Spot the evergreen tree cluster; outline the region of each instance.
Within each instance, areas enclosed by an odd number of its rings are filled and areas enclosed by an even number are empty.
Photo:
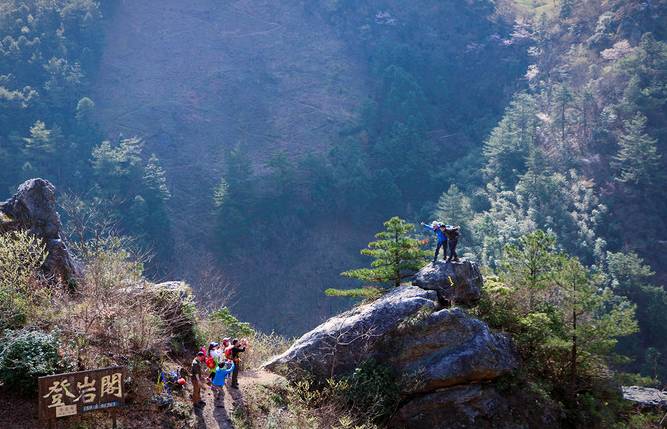
[[[20,182],[33,177],[42,177],[52,182],[61,190],[85,196],[83,204],[95,205],[97,201],[106,201],[107,216],[119,219],[118,232],[141,238],[142,245],[153,248],[163,261],[170,255],[169,224],[164,203],[170,197],[165,174],[156,156],[144,153],[141,140],[134,137],[106,140],[95,121],[95,102],[91,97],[91,78],[96,71],[104,37],[102,24],[105,14],[111,13],[114,2],[57,0],[53,1],[11,0],[0,4],[0,187],[3,195],[11,195]]]
[[[516,33],[530,41],[531,64],[526,75],[528,87],[516,93],[498,124],[490,133],[483,146],[484,176],[482,183],[462,182],[443,193],[437,215],[445,218],[447,211],[456,217],[465,212],[463,225],[470,231],[462,244],[467,255],[495,270],[501,269],[506,246],[519,243],[518,238],[540,228],[553,234],[562,248],[603,278],[607,288],[637,304],[640,332],[620,342],[618,349],[633,358],[626,368],[664,379],[667,375],[664,366],[649,364],[656,354],[667,353],[667,337],[652,334],[662,331],[662,321],[655,315],[667,313],[667,294],[662,286],[653,286],[657,278],[646,263],[659,268],[665,264],[667,180],[664,174],[667,124],[665,83],[667,79],[666,6],[664,2],[652,3],[645,7],[634,1],[587,2],[560,2],[559,12],[552,15],[533,16],[517,22]],[[664,284],[666,272],[660,270],[657,280]]]

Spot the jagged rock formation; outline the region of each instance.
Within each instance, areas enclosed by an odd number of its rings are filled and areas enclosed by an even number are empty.
[[[20,185],[15,196],[0,204],[0,233],[6,233],[11,231],[26,230],[44,241],[48,255],[43,267],[44,272],[56,281],[66,284],[76,280],[81,274],[81,268],[69,252],[61,234],[62,227],[59,215],[56,209],[55,188],[49,181],[39,178],[35,178],[27,181]]]
[[[328,320],[296,341],[289,350],[266,363],[265,368],[288,377],[299,378],[306,372],[320,379],[348,374],[366,359],[372,359],[390,368],[398,378],[403,398],[402,405],[391,424],[395,427],[408,428],[439,427],[470,427],[480,422],[487,421],[507,410],[509,405],[490,382],[514,370],[519,364],[507,335],[492,332],[486,324],[457,307],[445,309],[438,300],[444,296],[453,301],[471,304],[480,298],[482,279],[476,266],[468,261],[451,268],[439,263],[426,267],[421,273],[424,280],[419,283],[436,290],[428,290],[415,286],[403,286],[392,290],[374,302],[361,305]],[[448,276],[462,290],[453,294],[436,287]]]
[[[658,389],[636,386],[623,386],[622,389],[624,399],[633,403],[638,407],[644,409],[667,409],[667,391],[663,391]]]
[[[138,297],[146,297],[164,322],[165,333],[170,339],[170,347],[172,352],[181,352],[185,350],[192,350],[196,348],[196,320],[195,316],[196,310],[193,293],[189,285],[182,281],[169,281],[156,284],[147,282],[126,288],[127,293],[134,294]]]
[[[411,393],[431,392],[440,388],[495,379],[500,376],[508,373],[517,367],[517,360],[514,354],[508,337],[491,331],[485,323],[467,314],[459,308],[438,310],[430,314],[426,312],[418,313],[383,342],[384,349],[374,357],[380,361],[386,362],[399,373],[404,375],[401,383]]]
[[[540,397],[531,397],[524,392],[505,391],[491,384],[467,384],[443,389],[415,397],[402,406],[389,422],[389,427],[399,429],[411,428],[418,429],[426,428],[433,429],[458,429],[539,428],[544,429],[560,427],[560,412],[557,404]],[[531,404],[530,408],[525,406]]]
[[[286,375],[298,368],[321,378],[343,375],[354,369],[364,359],[384,353],[377,347],[381,340],[397,329],[402,322],[419,314],[420,311],[429,312],[436,310],[437,306],[435,293],[414,287],[401,287],[393,290],[374,302],[354,308],[330,319],[301,337],[283,354],[275,357],[264,366],[270,370]]]
[[[514,369],[517,363],[508,338],[504,335],[491,332],[485,323],[467,314],[459,308],[443,309],[435,302],[435,293],[412,286],[405,286],[393,290],[370,304],[362,305],[329,320],[298,339],[290,349],[265,364],[267,369],[286,375],[297,375],[294,369],[300,369],[322,378],[343,375],[350,372],[365,359],[372,358],[388,365],[407,378],[406,383],[413,377],[420,379],[416,391],[423,392],[449,386],[494,379]]]
[[[480,300],[483,281],[482,276],[477,265],[465,260],[460,263],[447,263],[443,261],[439,261],[429,264],[417,273],[413,281],[413,284],[423,289],[432,290],[436,291],[441,302],[447,301],[464,306],[473,306]]]

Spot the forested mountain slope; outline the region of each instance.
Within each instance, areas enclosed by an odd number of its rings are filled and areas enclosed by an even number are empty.
[[[463,226],[462,251],[494,271],[506,244],[535,229],[551,230],[562,249],[574,254],[640,305],[641,341],[633,346],[638,354],[661,338],[649,326],[661,326],[665,230],[665,6],[665,1],[520,2],[463,1],[247,2],[182,4],[178,2],[6,1],[1,3],[0,186],[8,194],[27,177],[43,176],[65,191],[63,217],[74,240],[90,238],[90,227],[128,234],[156,254],[147,271],[154,276],[186,277],[203,293],[228,282],[237,293],[235,310],[264,329],[301,333],[346,303],[321,298],[324,288],[347,285],[337,274],[363,262],[356,252],[386,218],[397,214],[414,221],[435,217]],[[211,303],[230,297],[228,291],[211,295]],[[304,315],[305,303],[318,306]]]
[[[357,262],[356,250],[367,241],[378,222],[394,212],[416,215],[425,203],[434,199],[459,171],[477,167],[467,161],[455,166],[452,161],[480,151],[476,144],[495,123],[525,67],[525,52],[510,40],[511,24],[496,16],[491,2],[419,2],[407,4],[394,1],[344,2],[200,2],[194,5],[177,2],[119,2],[108,20],[107,36],[94,86],[96,117],[110,137],[140,135],[149,153],[156,153],[165,169],[171,193],[168,212],[175,249],[171,257],[158,261],[162,270],[196,279],[214,263],[221,264],[224,277],[238,289],[240,314],[267,328],[299,332],[331,313],[338,304],[330,301],[320,304],[317,313],[302,314],[303,303],[321,302],[321,290],[340,281],[338,273]]]
[[[193,4],[177,1],[120,1],[110,19],[105,46],[95,84],[95,99],[99,100],[97,115],[109,135],[141,135],[149,149],[161,158],[167,171],[172,194],[170,219],[175,242],[180,243],[174,271],[183,273],[193,269],[196,261],[186,256],[191,245],[196,251],[195,260],[211,250],[210,236],[216,232],[213,217],[213,188],[219,181],[226,153],[238,144],[259,170],[273,154],[285,149],[293,155],[320,152],[333,144],[338,130],[351,120],[365,95],[363,65],[353,60],[343,44],[319,17],[307,14],[297,3],[204,1]]]

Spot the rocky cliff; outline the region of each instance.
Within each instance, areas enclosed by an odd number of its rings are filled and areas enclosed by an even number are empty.
[[[59,215],[56,208],[55,187],[49,182],[43,179],[35,178],[27,181],[19,186],[16,194],[8,200],[0,204],[0,234],[20,230],[26,230],[44,241],[48,255],[43,267],[45,274],[55,281],[70,285],[82,273],[79,265],[69,252],[61,232],[62,227]]]
[[[331,319],[302,336],[285,352],[264,364],[267,369],[292,378],[299,378],[309,373],[321,379],[348,374],[365,360],[372,359],[390,368],[400,382],[402,399],[400,407],[390,422],[390,426],[403,428],[510,427],[514,417],[509,411],[512,406],[494,382],[501,376],[510,374],[520,365],[508,336],[493,331],[482,321],[469,314],[462,308],[445,306],[450,302],[472,305],[479,300],[483,280],[476,265],[468,261],[459,264],[440,262],[426,266],[416,277],[416,286],[404,286],[393,289],[376,301],[358,306]],[[557,418],[546,412],[539,420],[543,427],[554,425]]]

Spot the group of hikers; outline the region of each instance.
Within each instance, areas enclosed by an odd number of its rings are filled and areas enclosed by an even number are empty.
[[[243,340],[224,338],[221,344],[217,342],[210,342],[208,348],[204,346],[198,352],[191,365],[191,378],[193,387],[192,402],[195,407],[202,407],[206,404],[201,398],[201,389],[203,384],[210,386],[214,394],[216,401],[224,393],[223,389],[227,378],[231,376],[231,382],[230,387],[236,389],[239,387],[238,382],[238,374],[240,362],[240,353],[245,352],[248,345],[247,340]]]
[[[422,222],[421,224],[425,230],[436,235],[437,243],[435,253],[433,260],[434,264],[437,261],[441,247],[443,252],[443,260],[450,262],[459,262],[459,259],[456,250],[460,233],[460,227],[449,225],[439,221],[433,221],[430,225]],[[449,259],[447,256],[447,249],[449,249]]]

